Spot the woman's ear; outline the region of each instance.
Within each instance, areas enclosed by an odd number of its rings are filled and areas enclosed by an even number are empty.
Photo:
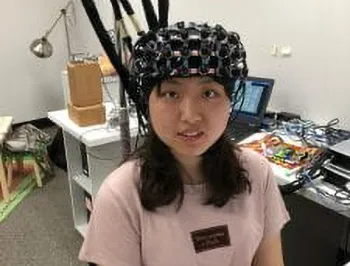
[[[153,132],[152,122],[151,120],[150,111],[148,110],[150,110],[149,106],[146,110],[147,115],[148,119],[146,120],[148,120],[147,127],[148,132]]]
[[[230,105],[229,110],[230,118],[233,114],[234,108],[234,103],[231,99],[230,101]]]

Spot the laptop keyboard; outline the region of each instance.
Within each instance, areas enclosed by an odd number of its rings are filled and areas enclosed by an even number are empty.
[[[237,125],[234,125],[231,131],[230,137],[236,142],[236,143],[241,141],[253,134],[257,132],[258,130],[257,128],[253,127]]]

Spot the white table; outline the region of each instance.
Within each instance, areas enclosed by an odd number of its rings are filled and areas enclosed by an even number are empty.
[[[113,170],[117,168],[122,159],[120,131],[119,127],[112,129],[108,129],[108,124],[97,125],[85,127],[81,127],[77,125],[69,118],[67,109],[48,113],[48,118],[62,128],[64,139],[65,150],[68,169],[68,179],[69,183],[72,207],[75,228],[84,236],[87,225],[87,212],[85,206],[85,202],[84,191],[94,197],[103,181]],[[86,148],[89,177],[83,173],[82,158],[80,148],[81,143],[84,143]],[[132,139],[132,146],[138,130],[137,118],[130,118],[130,132]],[[106,104],[106,109],[107,121],[109,117],[108,115],[112,108],[111,104]]]

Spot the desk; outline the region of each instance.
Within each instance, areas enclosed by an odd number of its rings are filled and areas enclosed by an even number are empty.
[[[330,198],[326,198],[321,195],[312,187],[305,187],[290,195],[284,197],[287,208],[290,212],[292,222],[288,224],[282,234],[283,248],[284,257],[286,266],[305,266],[314,265],[321,266],[338,265],[349,257],[349,251],[345,251],[349,245],[345,244],[347,239],[346,235],[349,234],[350,216],[350,208],[337,203]],[[296,174],[290,174],[283,168],[275,164],[271,163],[272,168],[277,182],[282,185],[296,180]],[[336,189],[332,185],[322,181],[321,176],[313,181],[316,188],[333,195]],[[246,143],[263,138],[268,133],[257,133],[239,143]],[[282,136],[286,142],[296,143]],[[350,266],[348,262],[347,266]]]
[[[117,168],[122,158],[119,127],[110,130],[107,123],[101,125],[97,125],[85,127],[81,127],[77,125],[69,118],[67,109],[48,113],[48,118],[62,128],[67,162],[68,178],[71,200],[74,224],[77,231],[84,237],[87,226],[87,212],[85,204],[85,192],[94,198],[102,182],[111,172]],[[89,175],[84,174],[82,163],[82,155],[80,149],[81,143],[85,144],[86,150],[87,163]],[[130,132],[132,139],[132,145],[138,131],[138,126],[137,119],[130,117]],[[106,104],[106,114],[108,122],[108,115],[112,109],[112,105]]]
[[[295,193],[315,202],[331,210],[348,218],[350,218],[350,204],[348,207],[340,204],[329,198],[326,198],[321,195],[319,195],[315,188],[306,186]],[[275,164],[271,163],[271,166],[275,175],[277,181],[279,185],[283,185],[291,182],[296,180],[296,174],[286,174],[286,170],[279,166]],[[327,183],[322,181],[322,175],[313,181],[316,187],[321,190],[329,193],[334,195],[335,191],[335,187]],[[260,139],[266,135],[267,133],[260,132],[262,133],[256,133],[239,143],[245,143],[250,142],[254,140]],[[288,139],[285,140],[288,141]]]

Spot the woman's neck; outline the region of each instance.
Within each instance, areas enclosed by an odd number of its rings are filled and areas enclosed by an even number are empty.
[[[175,157],[180,165],[180,172],[184,183],[194,185],[203,183],[204,179],[202,172],[201,165],[202,160],[201,156],[188,156],[178,155],[174,154]]]

